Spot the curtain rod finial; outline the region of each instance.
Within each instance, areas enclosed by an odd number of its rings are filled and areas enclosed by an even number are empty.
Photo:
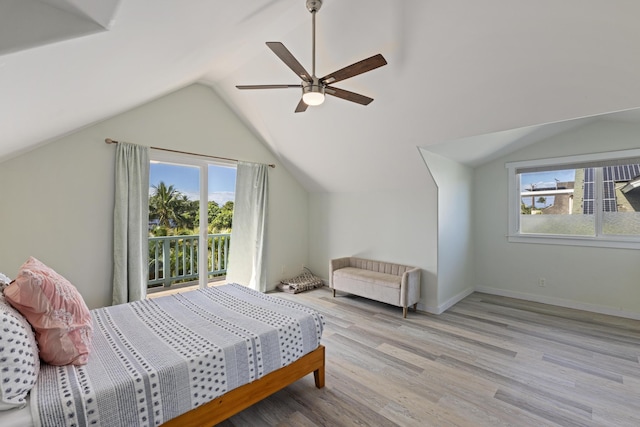
[[[105,141],[105,143],[110,144],[118,143],[118,142],[111,139],[110,138],[106,138]]]

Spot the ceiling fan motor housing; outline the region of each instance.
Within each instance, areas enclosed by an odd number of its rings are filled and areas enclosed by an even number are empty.
[[[317,77],[313,76],[311,82],[302,81],[302,85],[303,99],[307,105],[320,105],[324,100],[325,90],[325,86],[321,83]]]
[[[313,13],[319,11],[322,5],[322,0],[306,0],[306,6],[309,12]]]

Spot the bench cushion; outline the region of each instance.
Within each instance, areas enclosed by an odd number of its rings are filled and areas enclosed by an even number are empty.
[[[398,289],[400,288],[402,276],[383,273],[351,267],[346,267],[334,271],[334,276],[370,283],[380,286]]]

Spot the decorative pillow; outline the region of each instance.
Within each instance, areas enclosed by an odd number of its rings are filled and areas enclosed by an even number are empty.
[[[69,364],[80,365],[87,363],[90,348],[93,329],[91,315],[83,299],[75,287],[63,277],[37,259],[30,257],[20,268],[17,278],[4,291],[7,301],[23,314],[36,331],[36,337],[40,351],[40,356],[43,361],[53,365],[65,365]]]
[[[0,293],[2,293],[2,291],[5,287],[9,285],[11,281],[9,277],[8,277],[2,273],[0,273]]]
[[[36,381],[40,368],[37,343],[31,326],[23,316],[7,303],[0,292],[0,411],[25,406],[26,398]]]

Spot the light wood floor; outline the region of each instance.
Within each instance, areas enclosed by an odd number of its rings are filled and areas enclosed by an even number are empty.
[[[224,422],[221,426],[595,426],[640,426],[640,322],[478,293],[472,294],[443,314],[436,316],[409,311],[407,319],[402,319],[402,309],[352,296],[332,296],[327,287],[295,295],[275,294],[314,307],[324,315],[326,323],[322,341],[326,348],[326,388],[319,390],[314,387],[312,375],[307,377]]]

